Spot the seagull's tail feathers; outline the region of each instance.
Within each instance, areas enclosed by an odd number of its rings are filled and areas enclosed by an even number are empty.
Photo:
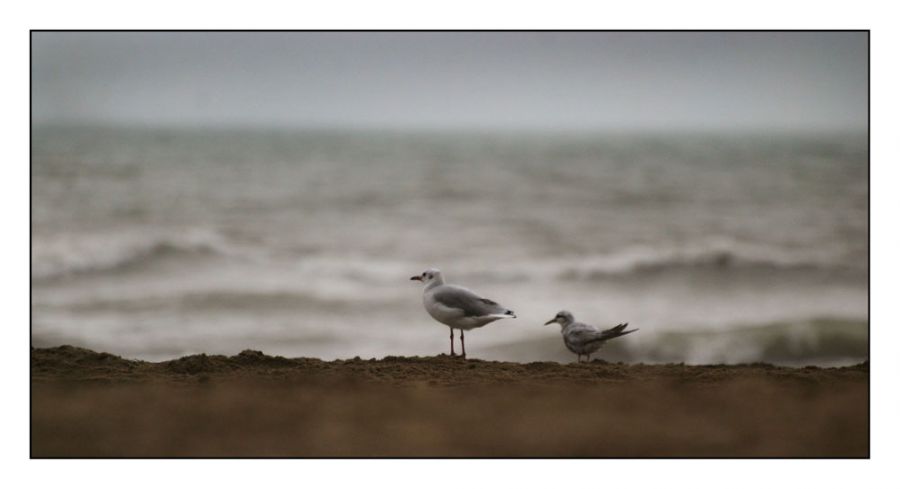
[[[490,317],[499,319],[506,318],[518,318],[512,310],[506,310],[505,312],[501,313],[492,314],[487,317]]]

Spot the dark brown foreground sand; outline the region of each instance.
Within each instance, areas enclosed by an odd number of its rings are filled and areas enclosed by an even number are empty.
[[[66,346],[32,350],[32,457],[213,457],[217,456],[364,457],[570,457],[867,457],[869,453],[868,365],[831,369],[810,368],[794,369],[758,364],[733,366],[631,365],[595,362],[582,364],[485,362],[444,356],[324,362],[316,359],[286,359],[248,350],[232,357],[197,355],[159,363],[126,360],[109,354]]]

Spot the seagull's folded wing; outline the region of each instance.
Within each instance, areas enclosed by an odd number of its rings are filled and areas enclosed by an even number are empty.
[[[445,285],[440,287],[433,293],[433,299],[445,307],[455,309],[461,310],[466,317],[484,317],[494,315],[505,315],[509,311],[492,300],[481,297],[468,289],[450,285]]]

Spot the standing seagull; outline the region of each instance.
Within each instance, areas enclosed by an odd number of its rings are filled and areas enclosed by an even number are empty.
[[[556,323],[561,324],[561,331],[565,345],[572,352],[578,354],[578,363],[583,355],[587,355],[587,360],[590,361],[590,355],[602,347],[606,341],[637,331],[638,329],[625,331],[627,323],[621,324],[609,329],[601,331],[592,326],[583,323],[575,322],[573,314],[565,310],[559,312],[554,318],[545,323],[545,325]]]
[[[431,268],[425,271],[420,275],[414,276],[409,279],[423,282],[425,286],[423,296],[424,307],[433,318],[451,328],[450,338],[451,356],[455,355],[453,329],[460,329],[460,337],[462,348],[462,357],[466,356],[463,331],[481,327],[494,321],[505,318],[516,318],[515,314],[510,310],[489,299],[482,297],[468,289],[455,285],[445,284],[440,270]]]

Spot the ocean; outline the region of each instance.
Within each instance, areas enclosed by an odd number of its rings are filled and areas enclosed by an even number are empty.
[[[542,326],[561,309],[571,310],[577,319],[606,328],[625,321],[641,331],[611,343],[597,356],[611,361],[709,363],[768,362],[789,365],[847,365],[868,359],[868,153],[866,133],[711,133],[417,132],[346,130],[153,129],[129,127],[48,126],[32,128],[31,271],[33,347],[72,344],[138,359],[161,360],[194,353],[235,354],[247,348],[289,357],[378,358],[389,355],[432,355],[449,352],[449,329],[431,319],[423,309],[420,284],[408,278],[430,267],[440,268],[449,282],[465,285],[517,312],[518,318],[499,321],[466,334],[469,357],[516,361],[575,360],[563,347],[558,325]]]

